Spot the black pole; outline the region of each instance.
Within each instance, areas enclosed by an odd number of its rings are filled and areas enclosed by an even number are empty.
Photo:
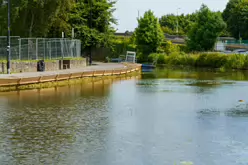
[[[11,0],[8,0],[8,27],[7,42],[7,74],[10,74],[10,62],[11,58],[10,60],[11,51],[11,47],[10,34],[10,14],[11,10],[10,12],[11,8]]]
[[[90,44],[90,48],[89,61],[89,65],[92,65],[92,0],[90,0],[90,27],[91,33],[90,37],[91,35],[90,40],[91,38]]]

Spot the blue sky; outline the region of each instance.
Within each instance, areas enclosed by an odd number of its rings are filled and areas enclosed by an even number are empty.
[[[159,17],[166,14],[172,13],[176,14],[177,8],[181,9],[177,12],[180,14],[185,13],[185,14],[194,12],[194,11],[198,10],[203,3],[207,5],[211,10],[218,11],[218,10],[223,11],[228,1],[229,0],[117,0],[116,9],[115,13],[114,14],[115,17],[118,21],[118,25],[114,27],[116,28],[118,32],[124,32],[127,30],[132,31],[136,26],[137,28],[137,24],[138,10],[140,14],[141,17],[144,13],[144,12],[150,9],[154,12],[157,17]]]

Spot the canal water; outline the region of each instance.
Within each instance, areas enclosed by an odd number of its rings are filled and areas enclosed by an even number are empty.
[[[248,165],[248,73],[242,72],[232,72],[224,73],[211,71],[166,69],[151,71],[140,76],[117,79],[111,79],[87,84],[81,84],[49,89],[3,93],[0,94],[0,165],[12,165],[19,164],[28,165],[49,164],[70,165],[173,165],[182,162],[190,162],[196,165]]]

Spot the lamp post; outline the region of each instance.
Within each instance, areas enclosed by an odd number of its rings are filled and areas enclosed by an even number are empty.
[[[177,25],[176,32],[178,36],[178,28],[179,24],[178,15],[178,10],[180,10],[180,8],[177,8]]]
[[[91,38],[90,46],[89,61],[89,65],[92,65],[92,0],[90,0],[90,18],[89,22],[90,26],[91,34],[90,40]]]
[[[10,57],[11,53],[11,49],[10,34],[10,14],[11,10],[10,12],[11,8],[11,0],[8,0],[7,4],[8,2],[8,27],[7,42],[7,74],[10,74],[10,59],[11,61]]]
[[[11,57],[10,59],[11,55],[11,46],[10,35],[10,31],[11,21],[10,17],[11,11],[11,0],[4,0],[3,3],[3,5],[6,5],[7,3],[8,12],[7,10],[8,14],[7,12],[8,17],[7,15],[8,20],[7,25],[8,26],[7,31],[7,48],[6,46],[7,53],[6,57],[7,63],[7,74],[10,74],[10,65]]]

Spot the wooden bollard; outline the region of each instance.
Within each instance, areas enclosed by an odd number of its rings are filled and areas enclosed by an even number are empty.
[[[22,78],[21,77],[18,81],[18,85],[22,84],[21,83]]]
[[[42,77],[41,75],[38,80],[38,83],[41,83]]]
[[[55,78],[55,81],[58,81],[59,74],[57,74]]]
[[[68,80],[70,80],[72,75],[72,72],[68,78]]]

